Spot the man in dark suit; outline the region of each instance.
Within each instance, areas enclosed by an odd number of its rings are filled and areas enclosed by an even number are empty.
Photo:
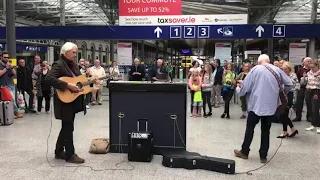
[[[17,88],[19,92],[21,92],[24,98],[25,104],[25,113],[29,113],[29,112],[33,113],[37,112],[34,110],[33,103],[34,105],[34,97],[32,77],[33,69],[32,69],[28,66],[25,65],[25,61],[24,59],[20,59],[18,62],[18,66],[16,71],[17,75]],[[25,91],[29,96],[29,103],[27,104],[25,97]]]
[[[86,161],[75,154],[75,149],[73,143],[73,138],[74,124],[75,114],[79,112],[84,111],[85,115],[86,111],[84,100],[84,95],[80,96],[74,101],[70,103],[65,103],[60,100],[55,93],[54,98],[54,112],[55,118],[61,120],[62,126],[56,145],[55,154],[55,159],[63,159],[67,161],[67,162],[79,164]],[[48,73],[45,79],[48,84],[56,89],[63,90],[68,89],[73,92],[79,92],[80,90],[75,84],[67,83],[58,79],[58,78],[63,77],[73,77],[78,76],[81,74],[77,64],[74,61],[78,49],[76,45],[70,42],[66,42],[61,48],[60,56],[61,55],[60,60],[55,61],[52,65],[52,69]]]
[[[134,63],[134,65],[130,68],[129,77],[130,75],[130,80],[133,81],[142,81],[142,80],[145,76],[145,68],[140,64],[140,60],[137,58],[135,58]]]

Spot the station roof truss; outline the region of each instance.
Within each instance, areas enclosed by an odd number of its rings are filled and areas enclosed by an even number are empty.
[[[314,0],[285,0],[281,5],[274,19],[276,23],[290,24],[291,23],[298,23],[302,24],[303,23],[307,24],[311,23],[312,2]],[[320,10],[318,5],[317,10],[317,19],[319,18],[319,14]],[[319,0],[318,0],[318,4],[319,2]]]
[[[108,25],[113,24],[117,25],[118,13],[118,4],[119,0],[65,0],[65,25]],[[31,21],[36,21],[44,25],[48,24],[55,25],[60,25],[60,0],[16,0],[16,13],[18,17]],[[237,2],[232,3],[216,4],[220,1],[212,0],[184,0],[182,4],[182,10],[184,15],[217,14],[243,14],[247,13],[247,7],[246,0],[232,0]],[[3,4],[0,2],[0,6],[3,10]]]
[[[106,10],[110,7],[102,7],[98,2],[105,2],[107,3],[111,1],[105,0],[65,0],[65,25],[106,25],[110,24],[110,21]],[[60,25],[60,15],[61,11],[60,6],[60,0],[17,0],[16,5],[16,12],[17,16],[25,19],[31,21],[37,21],[42,22],[45,24],[52,23],[56,25]]]

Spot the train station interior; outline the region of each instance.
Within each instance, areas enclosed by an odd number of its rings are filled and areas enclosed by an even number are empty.
[[[79,180],[83,179],[142,180],[177,180],[234,179],[271,180],[277,178],[283,180],[318,180],[320,176],[320,126],[314,125],[314,118],[319,117],[316,107],[317,94],[308,100],[308,78],[306,85],[302,84],[300,78],[309,77],[307,73],[297,74],[306,67],[305,62],[320,66],[320,36],[315,31],[320,30],[319,22],[320,0],[135,0],[1,0],[0,5],[0,171],[0,180]],[[266,162],[259,152],[263,132],[262,123],[256,124],[249,159],[235,157],[234,150],[242,148],[249,117],[250,100],[245,100],[247,110],[243,109],[244,105],[243,98],[238,95],[238,88],[243,81],[239,79],[246,66],[254,68],[260,64],[260,57],[266,53],[271,63],[283,71],[281,64],[290,64],[290,68],[298,77],[299,88],[286,117],[295,125],[286,135],[281,119],[272,123],[270,131],[270,143]],[[210,87],[210,114],[194,108],[194,92],[190,89],[195,69],[199,69],[199,79],[204,80],[204,75],[210,71],[216,82],[217,58],[225,76],[230,64],[235,82],[230,99],[226,100],[223,93],[226,77],[222,78],[218,96],[213,81]],[[89,79],[97,74],[87,94],[78,96],[70,93],[71,102],[65,102],[60,95],[70,90],[70,83],[57,79],[53,80],[47,77],[60,76],[58,66],[68,52],[73,52],[74,63],[82,75]],[[151,162],[130,161],[129,133],[137,132],[136,118],[148,119],[148,130],[153,132],[155,152]],[[163,163],[164,159],[162,152],[180,149],[190,152],[196,152],[205,157],[222,158],[221,163],[214,162],[210,165],[215,171],[196,167],[195,159],[193,163],[194,169],[166,167]],[[65,120],[58,120],[57,112],[69,114],[69,107],[73,111],[79,104],[80,97],[82,110],[77,113],[72,124],[71,140],[74,145],[74,154],[69,158],[57,158],[57,138],[63,136],[67,139],[67,132],[62,133]],[[98,138],[108,139],[107,154],[95,154],[89,152],[93,141]],[[159,78],[156,74],[160,74],[158,64],[160,60],[163,64],[167,80],[164,84],[155,85]],[[226,168],[222,164],[229,161],[234,163],[235,171],[230,172],[230,165]],[[127,25],[123,20],[129,21],[130,17],[142,25]],[[63,46],[69,43],[78,47],[75,52],[73,47],[63,51]],[[194,28],[194,37],[186,36],[190,27]],[[173,37],[175,27],[180,27],[179,36]],[[70,67],[70,78],[78,78],[75,72]],[[11,100],[5,100],[4,95],[10,91]],[[159,20],[160,16],[168,20],[163,25]],[[142,79],[134,80],[135,73],[140,75]],[[6,109],[9,103],[11,110],[9,116]],[[153,14],[141,15],[149,9]],[[201,36],[205,26],[208,34]],[[62,143],[67,150],[68,139]],[[148,18],[148,24],[144,24],[142,18]],[[320,90],[320,79],[315,91]],[[206,87],[202,86],[202,99]],[[105,34],[101,33],[105,28],[109,28]],[[7,79],[4,75],[11,78],[8,86]],[[156,7],[158,15],[151,9]],[[176,121],[169,124],[166,119]],[[300,94],[302,87],[307,91]],[[11,70],[14,75],[6,75]],[[298,96],[306,97],[300,101]],[[79,159],[72,161],[75,155]],[[57,90],[62,85],[65,89]],[[130,38],[115,38],[121,36]],[[169,22],[176,20],[182,22]],[[69,27],[72,32],[67,32]]]

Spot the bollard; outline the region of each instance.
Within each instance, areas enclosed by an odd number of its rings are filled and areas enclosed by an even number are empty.
[[[180,66],[179,71],[179,82],[184,82],[183,75],[183,70]]]

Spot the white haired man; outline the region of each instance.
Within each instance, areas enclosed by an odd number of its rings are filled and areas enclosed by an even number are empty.
[[[167,82],[168,80],[168,73],[166,67],[165,67],[163,59],[159,58],[157,61],[156,67],[152,69],[151,74],[151,81],[156,81]]]
[[[235,156],[240,158],[247,159],[249,154],[250,148],[251,143],[253,138],[255,126],[259,123],[261,118],[261,143],[259,152],[260,154],[260,159],[261,163],[267,163],[267,155],[269,148],[270,129],[272,122],[275,117],[276,111],[279,105],[281,105],[279,99],[279,93],[280,91],[279,82],[281,86],[284,85],[284,90],[287,95],[288,91],[292,88],[293,84],[289,77],[279,68],[271,64],[269,64],[270,62],[269,56],[265,54],[259,56],[258,61],[258,65],[253,68],[248,74],[244,80],[242,84],[238,84],[237,91],[240,96],[249,96],[248,107],[248,112],[245,136],[244,139],[241,150],[234,150]]]
[[[134,64],[135,65],[131,66],[129,74],[130,78],[130,81],[142,81],[145,76],[145,68],[140,64],[140,60],[137,58],[135,58],[134,60]]]
[[[56,144],[55,155],[55,159],[63,159],[68,162],[77,164],[84,163],[84,159],[78,157],[75,153],[75,149],[73,143],[73,138],[74,124],[75,114],[82,111],[86,112],[84,100],[84,96],[79,96],[76,100],[71,103],[63,103],[55,93],[54,98],[54,112],[55,118],[61,120],[62,124],[61,130]],[[70,42],[66,42],[61,48],[61,53],[60,51],[61,58],[53,63],[51,69],[46,76],[45,81],[56,89],[64,90],[68,89],[73,92],[79,92],[80,90],[76,85],[59,80],[58,78],[63,77],[73,77],[81,75],[80,71],[77,64],[74,61],[78,49],[76,45]]]
[[[311,101],[310,97],[309,99],[307,98],[311,96],[308,96],[309,92],[307,91],[306,90],[306,83],[305,85],[301,85],[300,89],[298,90],[296,102],[295,106],[296,110],[296,117],[293,121],[292,119],[293,122],[301,121],[302,117],[302,112],[304,104],[304,102],[306,102],[307,108],[306,118],[308,122],[311,122],[312,115],[311,110]],[[299,81],[300,83],[301,78],[305,76],[310,70],[310,68],[309,67],[312,62],[312,59],[309,57],[305,57],[302,62],[302,66],[298,69],[296,73]]]

